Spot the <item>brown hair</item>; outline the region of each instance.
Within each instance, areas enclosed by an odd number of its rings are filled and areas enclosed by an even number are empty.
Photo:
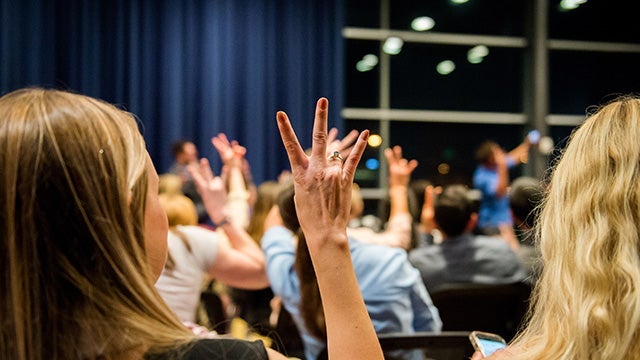
[[[325,318],[316,276],[304,235],[299,224],[295,207],[294,198],[294,187],[292,185],[283,189],[279,195],[277,203],[285,226],[297,235],[297,245],[295,261],[295,269],[299,278],[300,288],[300,312],[306,327],[312,335],[325,342],[327,341]]]

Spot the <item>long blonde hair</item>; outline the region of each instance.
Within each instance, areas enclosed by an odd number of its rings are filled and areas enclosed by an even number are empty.
[[[146,170],[147,158],[145,145],[132,115],[102,101],[72,93],[34,88],[15,91],[0,98],[0,238],[0,318],[2,322],[0,341],[0,359],[22,359],[117,358],[131,350],[157,352],[190,341],[193,337],[172,313],[155,290],[146,252],[144,234],[144,213],[148,182]]]
[[[640,99],[624,98],[608,104],[592,115],[574,133],[552,176],[539,221],[538,235],[544,266],[541,277],[534,290],[534,304],[528,325],[512,344],[516,358],[535,359],[619,359],[637,357],[640,351],[640,140]]]
[[[196,226],[198,222],[197,212],[194,204],[192,200],[184,195],[177,193],[170,193],[161,193],[159,196],[160,203],[166,213],[169,227],[169,230],[183,242],[187,250],[191,253],[191,248],[188,237],[176,227],[181,225]],[[175,261],[169,249],[165,266],[165,270],[173,270],[175,267]]]

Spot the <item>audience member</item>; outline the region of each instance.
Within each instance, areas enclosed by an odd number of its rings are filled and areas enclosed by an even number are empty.
[[[280,297],[286,310],[292,315],[302,336],[305,347],[305,351],[307,359],[316,359],[326,345],[325,320],[314,273],[305,239],[306,234],[300,231],[294,199],[294,187],[287,187],[279,194],[277,206],[273,208],[265,224],[266,231],[262,241],[267,263],[267,270],[273,292]],[[397,332],[410,334],[416,331],[440,331],[441,323],[437,310],[433,305],[417,270],[408,262],[406,252],[400,249],[364,243],[349,237],[349,247],[356,275],[363,298],[375,329],[379,333]],[[412,353],[407,358],[420,358],[418,353]]]
[[[242,230],[235,229],[231,221],[222,225],[230,242],[220,241],[217,233],[197,225],[197,215],[192,201],[184,195],[160,194],[160,202],[167,215],[169,225],[168,242],[168,258],[163,271],[156,284],[156,288],[172,310],[177,314],[181,321],[193,323],[196,321],[196,311],[205,274],[228,285],[242,288],[255,289],[263,288],[269,284],[266,275],[264,257],[262,252],[252,239],[244,234]],[[224,195],[216,195],[220,202],[217,206],[224,208]],[[224,187],[209,187],[210,191],[224,192]]]
[[[411,175],[419,163],[415,160],[408,161],[402,157],[402,149],[399,145],[392,148],[385,149],[384,153],[388,163],[389,173],[389,188],[390,210],[389,218],[386,229],[381,232],[376,232],[369,228],[364,226],[347,228],[347,234],[351,237],[367,243],[397,247],[407,250],[411,247],[412,239],[412,229],[413,219],[409,211],[408,188]],[[352,210],[351,215],[352,218],[361,216],[361,211],[358,213]],[[358,201],[354,202],[359,205]]]
[[[425,199],[426,204],[433,204],[433,225],[439,230],[443,237],[442,244],[423,244],[410,252],[409,258],[411,262],[420,272],[423,280],[429,291],[433,291],[443,284],[463,282],[494,284],[516,282],[524,279],[526,274],[516,255],[505,241],[498,238],[472,234],[472,230],[476,224],[477,216],[473,208],[473,201],[469,196],[469,191],[464,185],[448,185],[436,199]],[[427,187],[427,195],[433,197],[433,187]]]
[[[211,139],[212,144],[217,151],[223,163],[221,173],[221,177],[228,190],[227,208],[230,216],[240,227],[244,229],[248,226],[250,215],[250,194],[247,181],[243,172],[243,167],[248,166],[245,157],[246,149],[236,141],[229,141],[225,133],[221,133]]]
[[[202,199],[188,170],[189,165],[198,163],[198,152],[196,146],[192,142],[185,140],[178,140],[172,144],[172,153],[174,158],[174,162],[167,173],[178,175],[182,180],[182,186],[181,190],[184,195],[188,197],[194,202],[198,216],[198,222],[202,224],[208,223],[209,220],[206,209],[202,201]]]
[[[540,254],[533,241],[533,231],[535,223],[538,217],[539,208],[543,195],[542,185],[538,179],[524,176],[516,179],[510,188],[510,206],[513,216],[516,233],[519,246],[516,252],[531,278],[533,282],[538,278],[540,271]]]
[[[0,291],[3,297],[0,314],[3,324],[0,330],[0,359],[134,359],[181,359],[206,357],[212,359],[286,359],[282,355],[265,348],[262,343],[228,339],[199,339],[180,322],[152,286],[165,264],[167,243],[167,218],[158,201],[158,178],[133,115],[96,99],[66,92],[33,88],[14,91],[0,98],[0,201],[4,210],[0,212]],[[346,163],[326,159],[322,133],[326,132],[326,98],[318,102],[314,141],[314,155],[306,159],[283,112],[278,114],[278,122],[296,180],[300,221],[306,233],[325,306],[329,344],[329,356],[333,359],[382,359],[382,353],[358,289],[347,245],[346,220],[353,176],[366,143],[367,132],[362,134]]]
[[[509,208],[508,192],[509,180],[509,169],[518,164],[526,161],[530,146],[528,136],[522,143],[507,154],[498,144],[492,141],[486,141],[481,144],[476,153],[476,159],[479,163],[473,175],[473,186],[482,193],[477,226],[481,233],[487,235],[500,235],[500,226],[507,225],[503,230],[513,225]]]
[[[243,319],[255,330],[264,335],[270,335],[271,329],[270,322],[270,318],[272,310],[270,303],[274,295],[270,287],[265,287],[264,289],[254,290],[248,290],[236,288],[231,290],[231,295],[234,303],[237,309],[237,315]],[[282,186],[278,183],[274,181],[265,181],[257,187],[257,198],[247,231],[256,243],[259,244],[264,233],[264,221],[270,209],[275,203],[278,193]]]
[[[638,252],[640,243],[640,99],[624,97],[605,105],[589,116],[584,123],[575,130],[553,172],[544,198],[536,233],[541,252],[543,266],[540,278],[535,286],[528,323],[507,349],[495,353],[490,359],[636,359],[640,350],[640,259]],[[479,359],[483,356],[477,352],[472,359]]]

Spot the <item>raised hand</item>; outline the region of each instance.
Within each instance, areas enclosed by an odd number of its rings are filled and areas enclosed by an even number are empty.
[[[220,223],[227,217],[225,206],[227,198],[227,194],[223,180],[219,176],[215,176],[210,166],[209,161],[203,157],[197,165],[193,164],[188,166],[188,170],[192,177],[201,196],[207,212],[214,223]]]
[[[392,187],[397,185],[404,186],[408,186],[412,173],[418,165],[418,160],[413,160],[409,161],[402,157],[402,148],[396,145],[392,148],[385,149],[384,154],[389,165],[389,186]]]
[[[241,167],[244,157],[246,153],[246,148],[242,146],[236,141],[230,141],[224,133],[221,133],[211,139],[213,145],[219,154],[225,166],[230,166]]]
[[[328,140],[327,127],[328,102],[324,97],[317,101],[313,131],[313,142],[311,155],[307,156],[301,147],[288,118],[284,112],[277,112],[278,127],[291,164],[294,185],[296,210],[300,224],[305,236],[316,274],[326,320],[328,357],[334,360],[343,359],[383,359],[382,351],[360,293],[351,258],[346,230],[350,207],[352,184],[357,165],[364,151],[369,133],[366,129],[359,136],[350,154],[344,159],[338,150],[327,157]]]
[[[319,245],[325,241],[328,234],[334,238],[336,234],[341,234],[342,242],[346,244],[346,227],[349,217],[352,184],[357,165],[366,147],[366,140],[369,134],[368,130],[363,131],[359,136],[351,152],[343,161],[341,156],[327,155],[328,142],[327,125],[328,102],[324,97],[317,102],[313,132],[313,140],[311,156],[307,156],[301,147],[288,118],[284,112],[277,112],[278,125],[285,148],[291,164],[295,190],[295,203],[301,226],[309,242],[309,247],[313,246],[317,240]]]

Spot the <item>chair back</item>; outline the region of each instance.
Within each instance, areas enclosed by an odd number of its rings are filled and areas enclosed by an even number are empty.
[[[435,360],[468,360],[472,355],[474,350],[469,339],[469,332],[464,331],[454,332],[449,332],[445,331],[440,333],[426,332],[417,332],[412,334],[400,333],[395,333],[377,334],[386,359],[394,359],[393,354],[397,354],[397,350],[410,350],[419,349],[423,351],[424,359]]]
[[[508,342],[514,337],[526,314],[532,286],[524,282],[506,284],[490,284],[454,283],[441,286],[430,294],[434,304],[438,308],[443,324],[443,331],[470,331],[477,330],[499,334]]]

